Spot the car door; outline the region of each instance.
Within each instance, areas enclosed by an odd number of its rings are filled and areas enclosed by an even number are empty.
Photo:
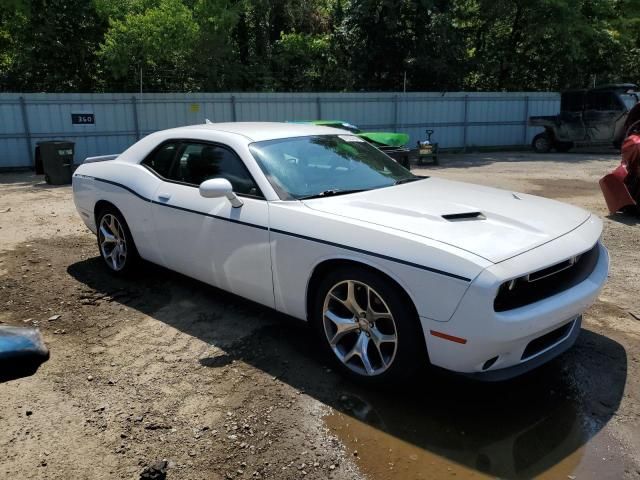
[[[166,267],[218,287],[269,306],[274,305],[269,242],[268,217],[268,205],[241,159],[228,146],[195,141],[182,141],[176,151],[170,172],[161,178],[160,184],[152,201],[152,213],[156,246]],[[227,198],[205,198],[200,195],[198,185],[209,178],[227,178],[243,203],[241,207],[234,208]]]
[[[557,133],[558,140],[563,141],[580,141],[584,140],[586,133],[583,117],[585,91],[569,91],[563,93],[561,99],[561,107],[560,120]]]

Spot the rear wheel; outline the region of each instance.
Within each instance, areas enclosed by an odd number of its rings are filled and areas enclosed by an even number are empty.
[[[99,213],[97,217],[97,237],[100,254],[110,271],[119,275],[125,275],[131,272],[137,265],[139,261],[139,256],[129,229],[124,218],[120,212],[113,207],[105,207]]]
[[[422,332],[417,315],[408,301],[389,280],[373,271],[355,266],[339,268],[329,273],[321,282],[317,291],[311,319],[318,338],[325,353],[342,372],[359,381],[370,384],[380,384],[406,379],[420,367],[428,363]]]
[[[538,134],[533,138],[532,143],[532,147],[535,152],[540,153],[549,153],[551,149],[551,140],[550,135],[546,132]]]

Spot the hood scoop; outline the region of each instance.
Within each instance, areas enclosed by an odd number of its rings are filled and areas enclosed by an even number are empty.
[[[486,220],[486,215],[485,217],[481,212],[468,212],[452,214],[448,214],[442,215],[442,218],[449,221],[458,221],[481,220]]]

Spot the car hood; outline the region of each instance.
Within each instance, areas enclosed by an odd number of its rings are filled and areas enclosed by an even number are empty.
[[[417,235],[451,245],[497,263],[541,245],[569,232],[585,222],[591,216],[587,211],[567,204],[535,196],[470,184],[434,178],[427,178],[420,181],[358,193],[302,201],[311,209],[386,227]]]

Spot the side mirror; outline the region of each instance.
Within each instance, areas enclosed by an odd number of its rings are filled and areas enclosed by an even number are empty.
[[[5,326],[0,327],[0,383],[33,375],[41,364],[48,360],[49,356],[49,351],[42,341],[42,337],[37,329],[32,328]]]
[[[244,204],[233,191],[233,188],[231,184],[227,179],[221,178],[212,179],[206,180],[200,184],[199,189],[200,195],[205,198],[213,198],[226,197],[234,208],[240,207]]]

